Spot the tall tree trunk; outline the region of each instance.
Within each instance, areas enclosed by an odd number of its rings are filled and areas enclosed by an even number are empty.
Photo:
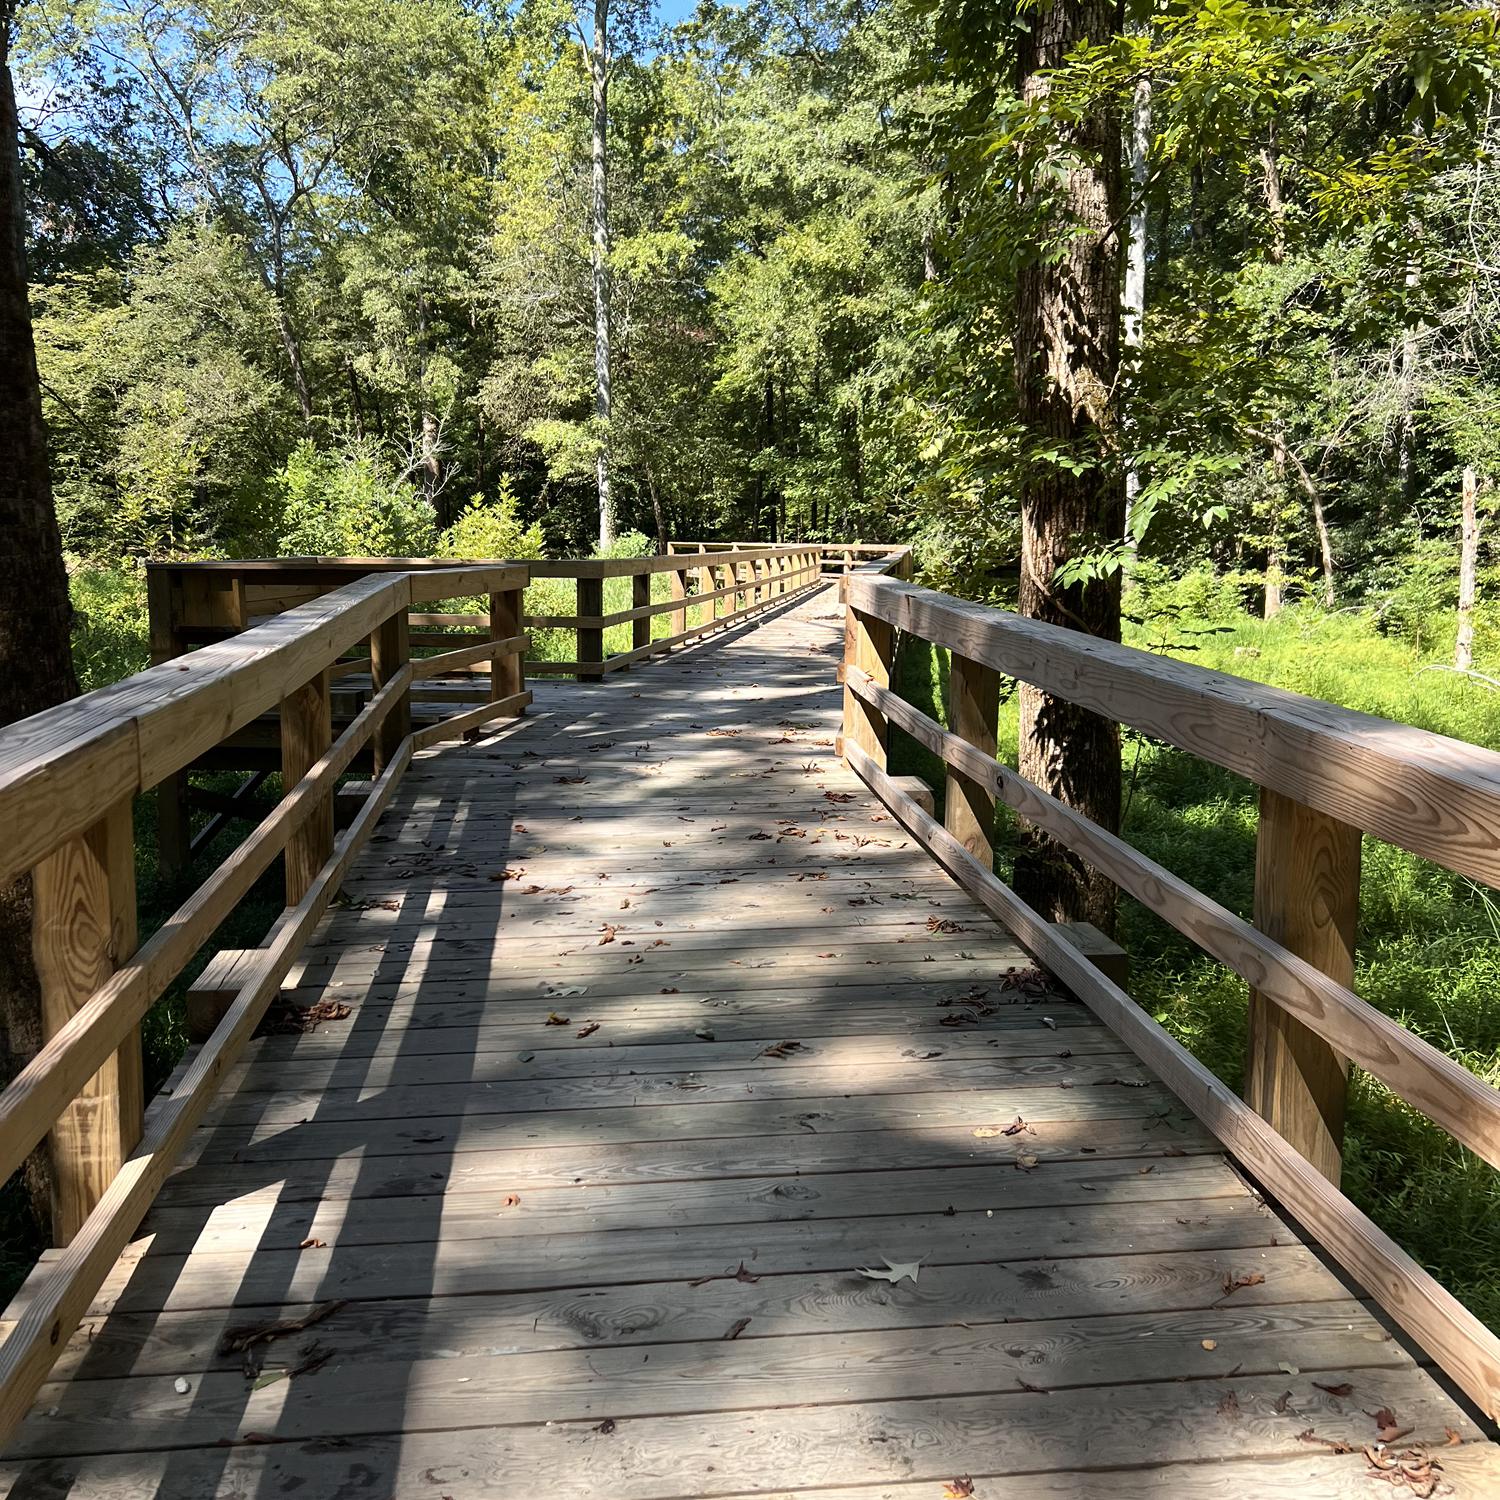
[[[293,385],[304,427],[310,429],[313,419],[313,405],[300,340],[293,325],[283,293],[278,282],[266,275],[265,283],[272,296],[276,314],[278,330],[289,365]]]
[[[1069,450],[1091,460],[1079,473],[1056,464],[1036,464],[1021,485],[1021,614],[1113,641],[1120,638],[1120,585],[1118,572],[1060,587],[1056,571],[1081,551],[1098,551],[1122,536],[1124,493],[1115,398],[1120,352],[1122,162],[1120,120],[1102,105],[1073,126],[1061,212],[1068,222],[1056,225],[1061,248],[1023,268],[1017,286],[1015,374],[1020,414],[1035,447]],[[1115,723],[1023,683],[1020,695],[1020,773],[1110,831],[1118,829],[1121,796],[1119,734]],[[1053,841],[1038,834],[1016,861],[1015,888],[1042,915],[1058,920],[1085,919],[1111,931],[1115,907],[1114,885]],[[1057,0],[1034,13],[1020,43],[1022,92],[1029,103],[1044,100],[1051,87],[1048,76],[1079,43],[1105,42],[1113,35],[1119,8],[1108,0]]]
[[[663,556],[667,554],[668,533],[664,510],[655,476],[654,465],[648,460],[643,466],[653,513],[658,545],[658,554]]]
[[[79,691],[70,651],[71,614],[67,580],[50,483],[40,390],[27,290],[24,210],[16,102],[7,56],[15,4],[0,4],[0,276],[0,724],[8,724],[56,705]],[[41,999],[31,948],[32,892],[29,876],[0,892],[0,1083],[8,1082],[41,1046]],[[26,1167],[27,1185],[40,1225],[49,1222],[50,1183],[44,1147],[33,1153]]]
[[[1283,527],[1288,450],[1283,419],[1277,415],[1271,434],[1273,484],[1263,603],[1263,618],[1269,620],[1279,614],[1284,602],[1284,546]],[[1260,152],[1264,193],[1271,234],[1268,256],[1272,264],[1282,264],[1286,255],[1285,203],[1278,160],[1276,127],[1273,121],[1268,130],[1267,144]]]
[[[425,295],[418,295],[417,310],[421,367],[419,376],[421,405],[419,462],[423,492],[440,525],[447,525],[451,518],[439,512],[439,500],[442,489],[442,468],[440,456],[441,428],[437,414],[432,409],[427,375],[432,353],[429,309]]]
[[[612,487],[612,460],[610,427],[612,411],[611,368],[611,289],[609,263],[610,237],[607,152],[609,59],[608,42],[609,0],[595,0],[592,46],[589,55],[592,89],[592,274],[595,311],[595,411],[600,445],[596,462],[599,514],[599,547],[607,547],[616,537],[616,519]]]
[[[1152,120],[1152,83],[1148,75],[1138,79],[1133,96],[1129,136],[1127,143],[1131,199],[1128,226],[1129,238],[1124,280],[1122,315],[1122,337],[1123,359],[1132,375],[1139,364],[1143,343],[1143,323],[1146,294],[1148,224],[1146,193]],[[1125,474],[1125,528],[1129,542],[1131,513],[1141,491],[1142,477],[1132,456]]]
[[[1455,666],[1462,671],[1471,671],[1473,663],[1473,612],[1477,589],[1477,561],[1480,530],[1477,509],[1477,479],[1474,469],[1465,467],[1462,478],[1462,520],[1458,607],[1458,627],[1455,651]]]

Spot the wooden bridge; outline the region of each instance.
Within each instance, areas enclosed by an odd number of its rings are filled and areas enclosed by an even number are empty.
[[[181,603],[157,668],[0,733],[0,856],[6,878],[32,871],[49,1041],[0,1099],[5,1170],[47,1138],[58,1173],[59,1238],[8,1312],[0,1358],[7,1493],[88,1500],[211,1496],[452,1500],[762,1496],[1130,1500],[1500,1493],[1497,1340],[1336,1190],[1343,1058],[1367,1069],[1492,1164],[1500,1160],[1496,1093],[1348,991],[1359,827],[1500,885],[1500,755],[962,603],[902,581],[905,553],[848,554],[843,604],[811,547],[716,551],[573,568],[579,591],[573,670],[525,687],[524,564],[363,571],[307,561],[260,625],[247,607],[244,565],[223,565],[239,615],[190,655]],[[1018,676],[1255,778],[1265,789],[1254,927],[1013,776],[992,754],[997,675]],[[1041,922],[990,871],[995,799],[1060,837],[1253,984],[1251,1110],[1133,1006],[1091,934]],[[136,945],[130,807],[140,790],[167,786],[166,828],[191,853],[189,769],[267,745],[264,714],[276,708],[283,796],[170,921]],[[262,948],[218,957],[194,989],[208,1038],[143,1112],[138,1022],[280,853],[289,905]],[[939,727],[890,690],[898,631],[950,651],[951,728]],[[944,826],[921,788],[885,769],[892,725],[948,762]],[[451,649],[423,605],[488,595],[481,637]],[[604,612],[607,568],[632,579],[629,611]],[[631,644],[610,657],[605,632],[624,624]]]

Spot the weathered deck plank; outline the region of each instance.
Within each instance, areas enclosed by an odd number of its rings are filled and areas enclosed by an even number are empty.
[[[645,1500],[816,1493],[824,1500],[913,1500],[969,1475],[981,1500],[1361,1495],[1376,1410],[1387,1406],[1440,1461],[1457,1495],[1494,1494],[1500,1462],[1466,1414],[1222,1158],[1199,1126],[1080,1005],[1015,977],[1029,962],[924,856],[833,757],[839,616],[826,592],[713,643],[596,686],[543,685],[530,718],[421,757],[290,982],[288,999],[350,1004],[348,1019],[256,1042],[130,1250],[117,1265],[8,1454],[10,1493],[84,1500],[297,1494],[476,1499],[515,1493]],[[220,1349],[226,1329],[306,1314],[329,1298],[347,1301],[307,1330],[237,1353]],[[922,1263],[915,1285],[862,1277],[881,1257]]]

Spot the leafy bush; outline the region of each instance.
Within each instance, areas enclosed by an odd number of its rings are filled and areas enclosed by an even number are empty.
[[[595,558],[608,558],[612,559],[645,557],[655,555],[657,550],[655,542],[640,532],[631,530],[620,534],[606,547],[598,547],[593,554]]]
[[[435,557],[459,560],[512,559],[536,559],[545,555],[544,535],[539,524],[526,525],[521,519],[510,479],[506,476],[502,479],[498,496],[493,502],[486,501],[483,496],[475,495],[454,523],[444,531],[438,541]]]
[[[357,556],[431,556],[436,540],[433,507],[413,486],[396,473],[376,445],[357,441],[339,453],[322,452],[306,439],[295,447],[281,470],[271,477],[271,487],[282,508],[278,548],[282,555]]]
[[[81,689],[86,692],[110,684],[149,666],[149,638],[144,570],[138,563],[126,562],[113,566],[69,560],[69,590],[74,611],[73,634],[73,657]]]

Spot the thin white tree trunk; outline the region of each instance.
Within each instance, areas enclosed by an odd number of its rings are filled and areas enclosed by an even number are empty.
[[[610,244],[607,141],[608,115],[608,34],[609,0],[595,0],[593,38],[589,56],[593,101],[592,150],[592,274],[595,311],[595,411],[600,445],[596,464],[599,511],[599,542],[602,549],[614,540],[616,528],[612,491],[611,418],[611,291],[608,261]]]
[[[1143,320],[1146,292],[1147,256],[1147,218],[1146,189],[1152,116],[1152,83],[1148,75],[1138,79],[1133,97],[1127,152],[1131,206],[1128,221],[1128,240],[1121,315],[1122,363],[1132,372],[1138,364],[1143,343]],[[1133,549],[1131,517],[1143,481],[1132,456],[1126,474],[1125,531]],[[1131,414],[1127,407],[1126,420],[1132,425]]]
[[[1480,529],[1477,508],[1477,478],[1473,468],[1464,468],[1462,479],[1462,522],[1458,609],[1458,627],[1455,654],[1455,666],[1461,671],[1471,671],[1473,664],[1473,612],[1477,589],[1477,560]]]

